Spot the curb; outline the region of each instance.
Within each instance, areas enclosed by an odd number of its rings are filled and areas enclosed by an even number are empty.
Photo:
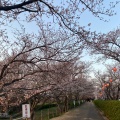
[[[103,118],[105,120],[109,120],[105,115],[103,111],[102,111],[98,108],[95,106],[97,110]]]

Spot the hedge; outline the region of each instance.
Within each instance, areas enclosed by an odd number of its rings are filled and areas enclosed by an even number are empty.
[[[120,120],[120,101],[114,100],[95,100],[94,103],[102,112],[103,110],[104,115],[110,120]]]

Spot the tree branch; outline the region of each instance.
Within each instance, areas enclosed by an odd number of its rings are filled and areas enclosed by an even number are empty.
[[[25,1],[19,4],[8,6],[0,6],[0,11],[7,11],[20,8],[23,9],[23,6],[25,6],[38,1],[39,0],[30,0],[26,1],[25,3]],[[26,9],[25,7],[24,9]],[[27,11],[28,11],[28,10],[27,9]],[[29,9],[29,11],[30,11],[30,10]]]

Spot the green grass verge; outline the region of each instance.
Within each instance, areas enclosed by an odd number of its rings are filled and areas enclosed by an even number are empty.
[[[35,112],[35,120],[49,120],[51,118],[56,117],[60,115],[60,113],[57,108],[58,107],[51,107],[53,108],[43,109]]]
[[[114,100],[98,100],[94,101],[94,103],[100,110],[104,112],[105,116],[110,120],[120,120],[120,101]]]

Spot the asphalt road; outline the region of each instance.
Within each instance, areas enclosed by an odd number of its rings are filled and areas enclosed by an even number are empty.
[[[59,117],[53,118],[50,120],[105,120],[98,110],[99,109],[96,109],[95,105],[91,102],[87,102],[82,105],[69,111],[63,115]]]

